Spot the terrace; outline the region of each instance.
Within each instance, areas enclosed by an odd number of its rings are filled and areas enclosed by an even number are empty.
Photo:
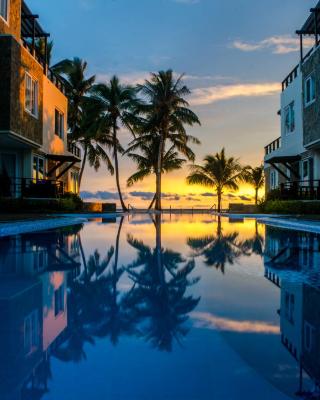
[[[21,18],[21,33],[22,43],[24,47],[37,61],[37,62],[43,66],[44,73],[48,78],[61,92],[65,94],[65,85],[62,79],[49,68],[48,45],[48,39],[50,36],[50,34],[44,31],[37,20],[39,19],[39,15],[32,13],[28,7],[25,2],[22,3]],[[39,40],[44,40],[44,46],[43,51],[37,50],[36,41]]]

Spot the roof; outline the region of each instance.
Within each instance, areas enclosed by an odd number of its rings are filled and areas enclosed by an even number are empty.
[[[283,155],[284,156],[279,155],[275,155],[274,157],[269,158],[265,160],[265,163],[271,164],[278,163],[285,163],[289,162],[290,163],[295,162],[301,160],[301,156],[299,155],[291,155],[287,156]]]
[[[32,14],[32,13],[26,3],[23,1],[22,5],[21,22],[21,34],[23,38],[33,37],[33,24],[34,22],[35,32],[35,37],[39,38],[43,37],[47,37],[51,35],[47,33],[42,29],[42,28],[40,24],[36,21],[39,17],[38,15]]]
[[[315,32],[315,21],[314,10],[319,10],[319,12],[317,14],[317,24],[318,34],[320,30],[320,1],[318,1],[317,5],[313,8],[310,10],[311,14],[308,18],[307,20],[299,31],[296,33],[308,35],[313,35]]]

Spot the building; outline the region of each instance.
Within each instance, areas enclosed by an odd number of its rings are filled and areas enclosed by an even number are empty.
[[[297,362],[300,373],[297,394],[304,398],[319,398],[320,392],[320,314],[317,306],[320,300],[320,236],[315,234],[296,231],[289,234],[285,230],[266,226],[266,245],[264,258],[265,264],[265,277],[280,289],[280,308],[278,312],[280,318],[281,342],[288,351]]]
[[[67,191],[78,193],[78,186],[79,166],[81,154],[79,148],[68,142],[67,127],[68,104],[62,80],[51,71],[48,64],[48,49],[47,42],[49,35],[43,30],[38,21],[38,15],[33,15],[23,0],[0,0],[0,7],[0,123],[0,197],[14,197],[49,198],[56,197]]]
[[[80,264],[79,233],[81,226],[73,226],[65,230],[26,234],[0,239],[0,346],[0,399],[7,400],[40,399],[48,390],[47,382],[50,376],[50,357],[57,347],[65,340],[68,326],[68,302],[67,295],[68,281],[74,278],[80,274]]]
[[[303,199],[320,200],[320,115],[318,111],[320,104],[320,48],[319,44],[320,22],[320,1],[316,7],[310,10],[311,14],[300,30],[296,32],[300,38],[300,62],[288,75],[282,83],[281,106],[279,113],[281,117],[281,136],[265,147],[265,160],[266,190],[267,194],[273,190],[278,190],[282,199]],[[314,43],[311,49],[305,53],[304,46],[304,40],[306,36],[310,45],[310,37],[314,38]]]

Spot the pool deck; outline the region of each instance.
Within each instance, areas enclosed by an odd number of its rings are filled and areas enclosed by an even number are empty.
[[[87,219],[79,216],[72,217],[67,217],[55,218],[28,220],[23,220],[15,222],[5,223],[0,223],[0,237],[2,237],[14,235],[31,232],[41,231],[49,229],[53,229],[62,227],[66,226],[75,225],[81,224],[87,222]]]

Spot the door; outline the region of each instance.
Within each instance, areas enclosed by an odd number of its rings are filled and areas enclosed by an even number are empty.
[[[17,161],[16,159],[16,155],[12,153],[1,153],[0,156],[0,195],[7,197],[11,197],[15,196],[16,192],[16,165]]]

